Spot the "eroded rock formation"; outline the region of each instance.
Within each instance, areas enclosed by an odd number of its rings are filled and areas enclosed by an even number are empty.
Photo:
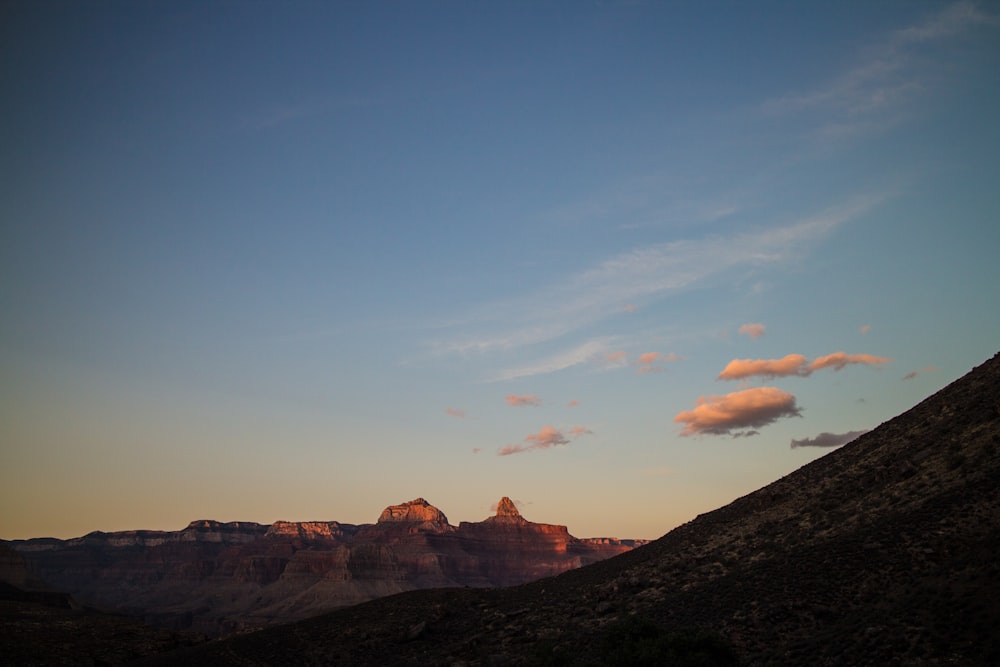
[[[39,539],[10,542],[38,578],[88,604],[114,611],[143,615],[148,621],[175,628],[192,628],[213,634],[289,621],[398,592],[422,588],[457,586],[489,587],[514,585],[556,574],[630,550],[641,542],[611,538],[578,539],[569,534],[566,526],[535,523],[526,520],[508,497],[499,501],[495,515],[480,521],[451,525],[443,512],[422,498],[385,508],[375,524],[355,525],[332,521],[257,523],[198,520],[179,531],[95,532],[73,540]]]

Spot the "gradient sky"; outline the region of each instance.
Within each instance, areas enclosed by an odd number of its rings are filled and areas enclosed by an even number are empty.
[[[511,496],[532,521],[566,524],[575,536],[654,537],[774,480],[914,405],[1000,350],[1000,10],[992,3],[901,2],[38,2],[4,2],[0,17],[0,537],[78,536],[93,530],[179,529],[194,519],[375,521],[384,506],[423,496],[457,522],[482,520],[501,496]]]

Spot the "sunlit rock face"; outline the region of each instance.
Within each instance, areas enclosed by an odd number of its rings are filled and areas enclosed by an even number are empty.
[[[8,542],[24,558],[33,574],[56,589],[70,593],[83,602],[111,610],[142,615],[158,624],[216,634],[294,620],[390,594],[421,588],[460,586],[491,587],[525,583],[621,553],[639,545],[637,541],[600,538],[581,540],[570,535],[566,526],[534,523],[522,517],[513,501],[506,497],[500,500],[495,514],[481,521],[451,525],[444,513],[422,498],[386,507],[375,524],[351,525],[335,521],[279,522],[270,525],[242,522],[194,521],[181,531],[129,531],[91,534],[70,540],[43,539]]]
[[[378,519],[378,523],[397,522],[415,523],[428,522],[444,525],[448,525],[448,520],[442,511],[435,507],[422,498],[417,499],[398,505],[392,505],[383,510]]]

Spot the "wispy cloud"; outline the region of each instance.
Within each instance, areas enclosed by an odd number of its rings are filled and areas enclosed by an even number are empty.
[[[504,398],[508,406],[515,407],[532,406],[537,407],[542,404],[542,400],[537,396],[532,394],[526,395],[521,395],[509,394]]]
[[[821,134],[833,138],[891,126],[904,113],[909,111],[915,98],[930,92],[930,75],[920,55],[920,47],[957,37],[977,27],[1000,25],[997,17],[986,13],[970,2],[960,2],[951,5],[921,22],[889,33],[881,42],[865,50],[856,65],[818,86],[806,91],[793,92],[764,102],[763,109],[766,113],[782,116],[807,113],[822,114]]]
[[[837,447],[852,441],[868,432],[867,430],[860,430],[837,434],[826,432],[821,433],[813,438],[807,438],[798,440],[792,439],[790,443],[790,448],[809,447]]]
[[[679,358],[676,354],[672,353],[665,355],[658,352],[647,352],[641,354],[634,364],[637,368],[635,373],[642,374],[664,371],[666,363],[677,361]]]
[[[755,434],[755,429],[765,426],[785,417],[800,416],[800,410],[793,395],[773,387],[760,387],[735,392],[720,396],[699,397],[695,409],[682,412],[675,416],[674,422],[686,424],[681,432],[682,436],[699,435],[703,434],[743,436]]]
[[[935,366],[931,365],[924,368],[918,371],[912,371],[906,374],[901,378],[904,380],[908,380],[916,378],[920,374],[924,373],[933,372],[937,370]]]
[[[509,444],[497,450],[498,457],[540,449],[547,449],[555,446],[568,445],[571,440],[581,436],[593,433],[589,428],[582,426],[574,426],[566,433],[550,425],[544,425],[538,433],[526,436],[521,444]]]
[[[738,332],[740,334],[747,335],[752,338],[758,338],[764,335],[766,331],[766,325],[759,323],[745,323],[739,327]]]
[[[316,101],[293,103],[272,106],[258,111],[242,120],[241,127],[246,130],[265,130],[311,117],[354,107],[366,106],[369,102],[364,98],[356,96],[345,96],[339,98]]]
[[[812,246],[838,226],[865,213],[884,199],[884,195],[871,195],[853,199],[841,205],[789,225],[645,246],[611,257],[550,286],[507,301],[486,304],[470,318],[472,323],[490,331],[485,335],[466,335],[438,343],[436,347],[443,352],[478,353],[500,350],[510,350],[554,340],[622,312],[621,304],[658,299],[695,287],[728,272],[757,269],[803,258]],[[592,355],[605,351],[605,340],[592,340],[561,354],[530,365],[504,371],[494,379],[508,379],[555,371],[586,362]]]
[[[850,354],[842,352],[836,352],[831,354],[820,357],[812,361],[809,365],[808,369],[810,372],[826,368],[832,368],[836,371],[841,370],[848,365],[880,365],[888,363],[892,361],[890,358],[877,356],[869,354]]]
[[[457,418],[464,418],[466,415],[465,411],[459,408],[447,407],[445,409],[445,413],[450,416]]]
[[[872,326],[868,324],[866,324],[859,327],[859,332],[862,334],[866,334],[870,332],[872,328]]]
[[[574,399],[566,403],[566,407],[575,407],[579,406],[579,401],[578,401]]]
[[[568,350],[551,355],[528,365],[506,369],[495,375],[491,380],[496,381],[509,380],[554,372],[575,366],[599,360],[606,356],[607,342],[602,339],[587,341]]]

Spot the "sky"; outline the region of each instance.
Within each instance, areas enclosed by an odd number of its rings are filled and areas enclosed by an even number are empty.
[[[193,520],[374,522],[384,507],[424,496],[457,523],[483,520],[502,496],[510,496],[528,520],[566,525],[578,537],[650,538],[766,485],[913,406],[997,352],[1000,342],[1000,7],[970,2],[447,2],[13,1],[0,8],[0,538],[75,537],[95,530],[180,529]]]

